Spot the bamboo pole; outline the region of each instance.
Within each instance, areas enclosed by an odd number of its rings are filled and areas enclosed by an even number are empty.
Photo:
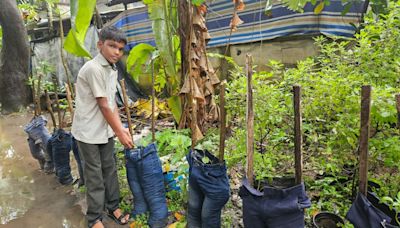
[[[152,133],[152,141],[155,142],[155,90],[154,86],[155,86],[154,67],[154,61],[152,61],[151,64],[152,64],[151,66],[152,72],[151,70],[152,78],[152,111],[151,129]]]
[[[368,146],[369,136],[370,116],[371,94],[371,85],[367,85],[362,87],[361,94],[361,111],[360,118],[361,116],[360,127],[360,147],[359,145],[360,151],[360,159],[359,163],[360,163],[359,171],[360,175],[359,186],[359,191],[366,196],[367,194],[367,190],[368,168]]]
[[[53,128],[57,128],[56,120],[54,114],[51,104],[50,96],[49,95],[46,89],[43,91],[45,92],[46,100],[47,108],[50,114],[52,121],[53,124]]]
[[[73,86],[71,82],[70,75],[68,72],[68,68],[66,62],[63,50],[64,36],[63,22],[62,19],[61,14],[59,14],[59,18],[60,36],[60,52],[61,60],[63,67],[65,71],[67,82],[67,83],[71,90],[71,97],[73,100],[75,96],[74,95]]]
[[[298,84],[293,86],[294,100],[293,98],[294,104],[294,115],[295,119],[294,123],[295,143],[294,141],[295,149],[295,178],[296,184],[300,184],[302,181],[302,171],[303,167],[302,150],[302,134],[301,130],[302,126],[301,107],[301,88]]]
[[[73,121],[74,113],[73,103],[71,93],[71,91],[69,86],[66,82],[65,85],[67,95],[67,99],[69,110],[71,114],[71,121]]]
[[[61,113],[60,104],[59,106],[58,91],[58,80],[55,76],[54,74],[53,77],[53,83],[54,87],[55,97],[57,109],[58,121],[60,122],[58,123],[59,129],[63,129],[63,123]]]
[[[100,13],[97,6],[95,6],[95,11],[96,21],[95,19],[96,23],[98,29],[102,29],[103,27],[103,21],[102,21]]]
[[[252,72],[252,58],[250,54],[246,54],[246,64],[247,86],[247,110],[246,114],[247,124],[247,141],[246,143],[247,153],[246,176],[248,180],[250,185],[253,185],[254,180],[253,171],[254,170],[253,165],[254,143],[254,112],[253,103]]]
[[[120,82],[123,95],[125,111],[126,111],[128,126],[130,135],[133,136],[133,131],[131,119],[131,115],[129,107],[128,98],[126,91],[125,82],[125,80],[123,79],[121,79]]]
[[[37,107],[38,115],[41,115],[41,107],[40,103],[41,89],[41,81],[42,75],[40,72],[38,75],[38,83],[36,93],[35,99],[36,98]]]
[[[35,82],[33,78],[32,79],[32,96],[34,97],[32,97],[34,105],[34,115],[35,117],[38,116],[37,103],[35,89]]]
[[[226,124],[226,120],[225,101],[225,92],[226,80],[223,80],[220,85],[220,134],[219,153],[219,159],[221,163],[224,161],[224,153],[225,144]]]

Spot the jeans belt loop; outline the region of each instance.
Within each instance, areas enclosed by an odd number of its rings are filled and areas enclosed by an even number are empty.
[[[141,147],[139,148],[138,149],[138,153],[137,151],[138,155],[138,160],[141,160],[142,158],[142,152],[144,151],[142,147]]]

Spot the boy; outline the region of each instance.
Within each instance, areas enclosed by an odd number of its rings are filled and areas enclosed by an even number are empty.
[[[89,227],[100,228],[104,227],[102,221],[102,217],[104,206],[108,213],[108,215],[121,225],[128,223],[129,215],[124,215],[119,207],[119,186],[115,161],[113,156],[114,150],[114,134],[118,137],[119,141],[127,148],[133,148],[132,138],[127,129],[123,127],[119,116],[115,98],[117,79],[117,71],[114,64],[122,57],[124,47],[127,42],[125,34],[120,30],[112,26],[103,28],[100,32],[97,46],[99,50],[99,54],[93,59],[84,64],[78,74],[76,85],[76,108],[72,128],[72,134],[76,138],[80,152],[84,161],[84,172],[85,184],[87,189],[86,196],[88,208],[86,216]]]

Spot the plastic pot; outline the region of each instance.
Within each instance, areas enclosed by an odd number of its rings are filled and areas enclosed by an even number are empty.
[[[335,214],[327,212],[320,212],[316,214],[315,214],[313,218],[313,223],[315,227],[320,228],[332,228],[341,227],[344,223],[343,219],[339,216]]]

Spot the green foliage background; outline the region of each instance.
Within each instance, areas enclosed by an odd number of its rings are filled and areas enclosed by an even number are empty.
[[[272,61],[268,64],[272,70],[268,72],[254,72],[253,78],[255,110],[255,136],[257,153],[255,155],[255,172],[257,179],[291,175],[295,172],[293,155],[294,147],[292,86],[298,83],[302,88],[303,148],[305,181],[308,188],[315,191],[312,195],[314,201],[313,206],[315,210],[330,210],[345,215],[351,203],[351,191],[355,185],[348,181],[340,185],[335,184],[342,178],[349,179],[346,173],[351,166],[351,173],[358,167],[358,145],[360,118],[360,93],[362,85],[372,85],[371,131],[369,148],[370,152],[369,162],[370,178],[382,184],[379,191],[381,195],[388,195],[394,199],[399,190],[400,175],[390,175],[398,172],[400,167],[400,144],[399,129],[396,128],[397,116],[395,100],[395,94],[400,92],[399,84],[400,58],[399,18],[400,4],[395,2],[390,8],[389,14],[376,21],[370,14],[366,17],[365,26],[354,39],[344,40],[334,40],[323,37],[316,38],[315,42],[320,51],[320,55],[298,62],[297,68],[285,69],[281,64]],[[246,124],[245,117],[246,105],[246,77],[242,68],[232,63],[233,67],[226,97],[229,117],[232,127],[232,137],[228,138],[227,161],[230,166],[245,162],[246,144]],[[331,179],[321,178],[327,176]]]

